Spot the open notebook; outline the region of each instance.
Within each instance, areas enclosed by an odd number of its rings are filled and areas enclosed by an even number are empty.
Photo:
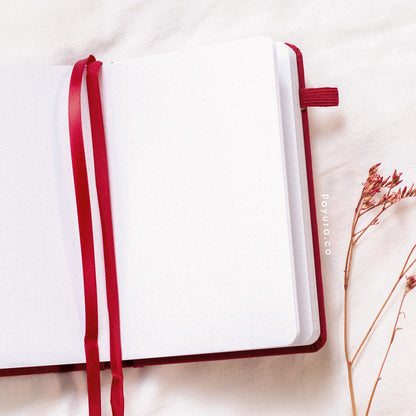
[[[325,340],[316,238],[311,230],[315,220],[310,203],[311,179],[310,162],[305,162],[304,137],[308,138],[299,101],[298,61],[296,53],[287,45],[258,37],[116,63],[102,64],[101,89],[108,156],[118,280],[123,359],[141,364],[316,350]],[[0,326],[3,340],[0,344],[0,368],[7,369],[85,363],[83,280],[67,121],[68,88],[72,67],[64,66],[0,67],[1,116],[0,121],[0,183],[2,199],[0,206]],[[99,308],[99,341],[101,361],[109,361],[108,331],[102,251],[96,249]],[[99,247],[101,239],[95,190],[91,185],[94,237]],[[92,149],[86,146],[89,181],[93,183]]]

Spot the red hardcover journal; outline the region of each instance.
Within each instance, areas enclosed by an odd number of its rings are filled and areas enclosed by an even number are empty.
[[[9,316],[5,335],[10,344],[4,348],[1,376],[87,369],[90,414],[100,415],[99,369],[111,365],[113,375],[112,394],[113,414],[123,414],[123,380],[121,366],[138,366],[312,352],[319,350],[327,341],[307,107],[339,105],[337,88],[305,88],[302,54],[294,45],[274,43],[266,38],[255,38],[102,67],[93,57],[77,62],[74,68],[38,69],[18,87],[29,95],[39,90],[38,83],[51,78],[58,91],[46,90],[50,98],[30,98],[25,104],[36,114],[13,140],[6,141],[3,164],[20,148],[21,162],[9,162],[9,181],[23,169],[23,186],[10,186],[9,212],[1,212],[3,218],[17,210],[0,243],[9,250],[1,275],[17,274],[4,284],[5,292],[15,297],[3,307],[1,316]],[[70,352],[72,338],[50,345],[67,324],[69,335],[83,331],[86,359],[74,360],[83,348]],[[20,71],[3,68],[1,90],[6,95],[15,90]],[[64,276],[38,304],[32,299],[55,279],[58,266]],[[17,97],[3,120],[2,131],[10,131],[17,125],[8,119],[23,101]],[[34,221],[41,212],[40,224],[26,223],[19,214],[22,205],[33,207]],[[38,139],[43,130],[50,133],[50,142],[34,144],[31,135]],[[25,286],[29,276],[41,283],[33,285],[39,292]],[[30,357],[30,342],[43,353]],[[74,320],[58,306],[67,300],[62,309],[73,308]],[[30,169],[42,163],[38,178]],[[66,110],[70,118],[66,122],[61,118]],[[40,319],[32,318],[27,313],[39,313]],[[23,262],[15,272],[16,258]],[[51,107],[51,116],[41,112]],[[29,324],[19,324],[26,315]],[[47,246],[56,240],[57,249]],[[82,82],[85,71],[87,89]]]

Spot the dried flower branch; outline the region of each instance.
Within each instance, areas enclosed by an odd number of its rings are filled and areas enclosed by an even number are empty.
[[[360,351],[367,341],[382,313],[402,279],[416,262],[416,255],[413,259],[416,245],[413,246],[409,253],[398,277],[391,290],[382,305],[355,353],[351,357],[348,340],[349,336],[348,327],[348,306],[349,286],[353,253],[356,245],[359,240],[369,228],[379,223],[380,216],[389,208],[403,199],[416,196],[416,190],[413,183],[409,188],[397,188],[402,183],[401,174],[395,170],[392,175],[385,178],[379,174],[378,170],[380,163],[370,167],[368,177],[364,183],[360,198],[356,206],[351,228],[350,242],[348,248],[344,273],[344,350],[347,367],[350,396],[353,416],[357,415],[352,373],[352,368]],[[368,403],[366,415],[369,413],[374,394],[396,333],[399,328],[397,326],[402,310],[403,303],[406,296],[416,285],[416,275],[406,276],[406,285],[397,315],[390,342],[382,363]],[[365,222],[364,226],[358,229],[358,222]],[[374,215],[367,215],[370,211]]]

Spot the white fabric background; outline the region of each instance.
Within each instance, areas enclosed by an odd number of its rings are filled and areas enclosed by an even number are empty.
[[[416,5],[410,0],[329,1],[235,0],[231,1],[205,0],[195,1],[175,0],[119,1],[77,0],[67,1],[45,0],[2,0],[0,7],[0,63],[30,63],[69,64],[92,53],[101,60],[119,60],[217,41],[236,39],[259,33],[296,44],[303,52],[308,86],[338,86],[340,91],[340,108],[310,109],[310,125],[318,209],[322,200],[320,194],[328,194],[328,226],[332,252],[322,257],[329,338],[326,346],[316,354],[149,367],[141,369],[125,369],[126,415],[263,415],[350,415],[342,338],[343,271],[352,215],[363,182],[371,165],[380,161],[386,176],[396,167],[411,181],[416,179],[416,127],[415,123],[416,55]],[[416,201],[408,202],[388,213],[383,223],[371,231],[359,247],[354,263],[352,308],[354,321],[350,328],[358,335],[363,333],[387,289],[394,280],[415,238]],[[8,377],[0,378],[0,414],[13,416],[32,415],[87,415],[86,377],[82,371],[63,374]],[[372,415],[415,415],[414,379],[416,367],[413,351],[416,339],[416,294],[410,293],[405,305],[406,317],[393,345],[392,352],[376,394]],[[389,328],[381,327],[360,359],[355,375],[359,408],[361,413],[376,376],[376,370],[389,338]],[[104,415],[110,415],[109,397],[110,372],[105,370],[102,374]],[[324,223],[319,216],[320,238],[322,244]]]

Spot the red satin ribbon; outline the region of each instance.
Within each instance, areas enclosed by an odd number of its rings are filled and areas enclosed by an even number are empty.
[[[112,374],[111,403],[114,416],[122,416],[124,412],[122,361],[120,331],[119,308],[115,253],[112,220],[109,179],[108,167],[102,111],[98,75],[102,63],[97,61],[87,65],[87,85],[90,116],[93,147],[96,185],[100,212],[106,277],[107,309],[108,307],[110,335],[110,361]]]
[[[91,210],[85,154],[83,140],[81,116],[81,89],[83,73],[86,65],[96,60],[91,56],[89,58],[79,61],[75,65],[72,72],[69,91],[68,112],[71,153],[77,208],[79,230],[82,260],[84,285],[85,319],[85,334],[84,343],[86,358],[87,379],[89,403],[89,412],[91,416],[101,416],[100,373],[98,342],[98,314],[94,248],[92,222]]]
[[[71,153],[77,208],[84,282],[85,318],[86,325],[84,343],[85,347],[89,406],[89,416],[101,416],[100,369],[98,342],[98,315],[94,247],[91,208],[81,118],[81,90],[84,71],[87,67],[87,86],[94,157],[95,179],[100,212],[106,277],[107,305],[109,316],[110,338],[110,360],[112,373],[111,402],[113,415],[120,416],[124,415],[124,407],[122,361],[120,334],[119,307],[113,233],[106,149],[98,76],[101,63],[97,61],[92,55],[86,59],[78,61],[74,66],[71,77],[69,91],[68,112]]]

